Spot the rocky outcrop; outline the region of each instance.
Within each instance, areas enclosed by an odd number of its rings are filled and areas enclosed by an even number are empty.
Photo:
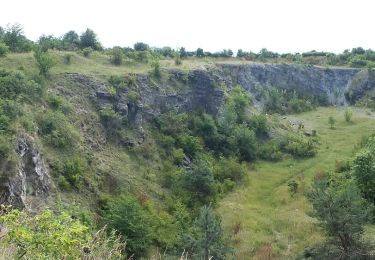
[[[224,73],[229,74],[232,79],[232,84],[240,84],[251,93],[256,98],[260,96],[260,92],[265,88],[273,87],[283,89],[296,90],[302,93],[314,95],[326,95],[330,104],[337,104],[341,105],[346,103],[345,95],[352,83],[353,78],[360,72],[360,69],[350,68],[324,68],[304,65],[286,64],[261,64],[231,65],[227,64],[219,66]]]
[[[326,96],[330,104],[346,105],[349,91],[355,90],[355,98],[360,97],[364,93],[375,86],[374,81],[371,77],[362,77],[363,71],[353,68],[324,68],[306,65],[286,64],[220,64],[204,69],[198,69],[187,72],[174,69],[168,71],[168,79],[154,80],[148,75],[136,75],[132,85],[113,93],[108,85],[92,77],[76,74],[65,74],[68,78],[86,88],[99,108],[110,106],[121,115],[128,120],[131,125],[140,128],[144,122],[163,112],[170,111],[185,111],[202,110],[215,115],[219,113],[225,101],[226,92],[231,90],[235,86],[239,84],[251,93],[255,104],[262,104],[262,93],[272,87],[290,90],[295,90],[305,94]],[[129,91],[137,92],[137,98],[130,97]]]
[[[4,203],[12,205],[19,208],[24,208],[27,210],[32,211],[36,209],[45,202],[52,187],[52,182],[48,170],[38,149],[34,143],[31,137],[25,136],[18,137],[16,150],[17,158],[17,173],[13,176],[8,176],[6,180],[0,186],[1,199],[0,203]]]

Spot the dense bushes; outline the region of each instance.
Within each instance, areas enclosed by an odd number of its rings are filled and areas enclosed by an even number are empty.
[[[264,110],[269,113],[277,113],[281,114],[294,113],[298,113],[312,110],[318,105],[326,105],[325,99],[321,97],[309,96],[304,95],[300,94],[295,91],[282,90],[274,88],[272,88],[266,92],[265,102],[264,106]]]
[[[134,254],[138,257],[140,255],[145,254],[150,246],[152,239],[152,234],[150,218],[148,212],[140,205],[138,201],[131,197],[124,195],[112,200],[108,204],[108,209],[105,213],[105,220],[109,227],[113,228],[122,234],[126,240],[126,250],[130,255]]]
[[[89,227],[85,226],[78,220],[73,218],[66,213],[55,214],[50,210],[46,210],[36,214],[32,214],[15,210],[10,210],[1,204],[0,213],[0,222],[4,224],[7,228],[8,232],[6,236],[0,240],[0,248],[14,248],[12,255],[8,255],[6,259],[24,258],[29,259],[121,259],[123,250],[125,246],[120,240],[118,236],[113,233],[108,233],[103,229],[95,234],[91,234]]]
[[[39,126],[39,132],[45,139],[48,143],[55,147],[60,148],[65,148],[74,146],[77,141],[80,138],[79,135],[74,128],[68,121],[64,114],[59,111],[48,111],[40,115],[38,120]]]

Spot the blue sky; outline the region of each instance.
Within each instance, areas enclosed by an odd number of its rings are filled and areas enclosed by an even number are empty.
[[[263,48],[279,52],[300,52],[314,50],[322,50],[336,52],[341,52],[345,49],[359,46],[375,49],[375,36],[374,19],[375,1],[365,0],[234,0],[227,1],[195,0],[137,0],[133,1],[121,0],[92,1],[82,0],[12,0],[3,2],[1,6],[0,25],[4,27],[9,23],[20,23],[24,28],[25,33],[30,39],[35,40],[42,34],[51,34],[58,36],[72,29],[80,33],[87,27],[94,30],[105,47],[117,46],[131,46],[138,41],[142,41],[158,47],[169,46],[175,48],[183,46],[190,50],[200,47],[208,51],[218,51],[229,48],[235,51],[239,48],[246,50],[258,51]]]

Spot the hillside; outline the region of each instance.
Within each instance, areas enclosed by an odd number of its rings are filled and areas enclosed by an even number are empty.
[[[312,209],[304,195],[309,189],[317,173],[326,174],[333,171],[337,162],[351,159],[361,147],[355,147],[361,138],[373,134],[372,94],[375,84],[374,70],[344,67],[321,67],[304,64],[286,63],[256,62],[231,58],[185,58],[179,66],[170,58],[141,61],[128,58],[118,65],[111,63],[111,54],[96,50],[85,56],[83,52],[48,50],[47,54],[54,58],[54,64],[45,75],[41,74],[32,52],[10,53],[0,59],[0,180],[0,202],[31,213],[26,219],[51,210],[57,215],[66,214],[83,225],[82,237],[89,237],[105,225],[118,231],[127,240],[126,255],[146,258],[165,250],[166,257],[177,258],[184,252],[191,252],[192,259],[201,257],[201,220],[204,214],[210,217],[221,235],[211,249],[217,260],[233,253],[237,260],[260,256],[266,247],[271,244],[270,257],[289,259],[301,254],[304,249],[322,241],[323,232],[313,224],[317,221],[307,215]],[[82,258],[82,246],[93,242],[84,238],[72,242],[73,246],[56,253],[55,257],[60,257],[70,251],[76,254],[73,258]],[[2,241],[7,249],[23,242],[17,239],[17,225],[3,217],[12,232]],[[32,226],[24,235],[28,257],[37,253],[43,258],[43,251],[26,238],[40,232]],[[354,119],[345,122],[343,113],[348,105],[362,106],[352,108]],[[292,197],[287,188],[291,180],[298,182],[298,191]],[[328,116],[336,117],[335,129],[329,129]],[[241,228],[233,234],[233,227],[238,224]],[[223,233],[219,224],[222,217]],[[73,228],[66,236],[74,234]]]

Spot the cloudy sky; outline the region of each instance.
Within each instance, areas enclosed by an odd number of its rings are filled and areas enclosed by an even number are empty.
[[[279,52],[301,52],[311,50],[341,52],[345,49],[359,46],[375,49],[375,1],[370,0],[215,0],[77,0],[5,0],[1,2],[0,25],[4,27],[9,23],[21,23],[28,38],[35,40],[42,34],[59,36],[70,30],[74,30],[80,33],[87,28],[93,29],[105,47],[117,46],[132,46],[135,42],[142,41],[152,46],[170,46],[174,48],[184,46],[190,51],[200,47],[208,51],[218,51],[225,48],[258,51],[263,48]]]

